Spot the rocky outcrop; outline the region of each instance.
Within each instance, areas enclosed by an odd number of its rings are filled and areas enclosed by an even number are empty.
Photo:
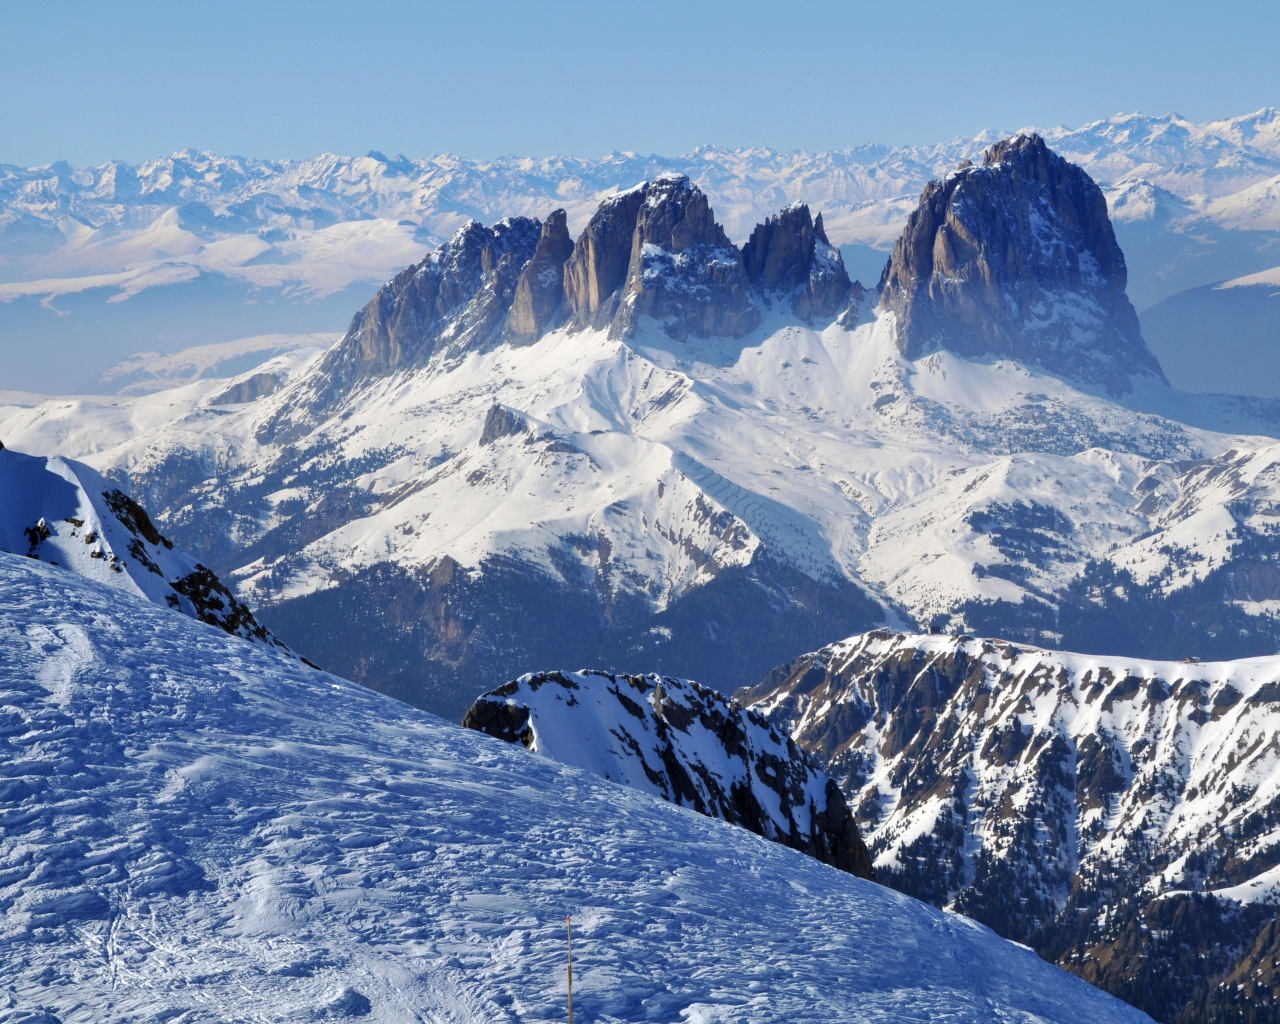
[[[274,373],[259,372],[239,381],[208,401],[210,405],[217,406],[249,403],[276,392],[280,382],[280,377]]]
[[[583,671],[528,674],[477,699],[463,719],[463,725],[593,773],[734,824],[864,878],[873,878],[870,860],[847,805],[836,784],[819,771],[809,757],[757,714],[694,682],[655,675],[635,676]]]
[[[767,304],[789,297],[793,313],[805,320],[831,317],[846,311],[850,301],[851,284],[839,250],[828,242],[820,213],[814,221],[807,205],[795,202],[756,227],[743,249],[744,267],[748,278]]]
[[[1131,376],[1144,375],[1165,381],[1158,362],[1143,341],[1136,312],[1125,294],[1127,269],[1109,219],[1104,195],[1086,172],[1050,151],[1038,134],[1006,140],[986,150],[982,167],[962,167],[942,181],[929,182],[895,247],[883,281],[882,307],[896,313],[899,348],[912,359],[941,347],[969,357],[994,356],[1017,360],[1118,395],[1132,391]]]
[[[811,754],[840,784],[869,840],[879,880],[932,903],[966,913],[1163,1020],[1207,1021],[1227,1018],[1180,1014],[1198,986],[1223,972],[1244,977],[1237,963],[1269,914],[1249,908],[1277,899],[1275,875],[1280,827],[1274,752],[1280,745],[1280,659],[1191,664],[1076,655],[966,636],[910,636],[879,630],[832,645],[776,669],[761,685],[736,696]],[[1280,996],[1274,977],[1259,987],[1259,999]]]
[[[668,334],[678,340],[688,337],[741,337],[757,327],[761,317],[743,267],[742,256],[715,220],[706,196],[683,175],[665,175],[605,201],[589,223],[572,256],[564,278],[574,327],[608,329],[613,337],[633,337],[644,315],[662,322]]]
[[[528,429],[525,421],[519,414],[495,403],[487,412],[479,441],[480,446],[490,445],[500,438],[520,434]]]
[[[532,257],[522,271],[516,287],[506,326],[505,339],[514,344],[527,344],[537,340],[556,316],[564,297],[564,267],[575,246],[568,232],[566,211],[559,209],[551,213],[542,225],[540,237]]]
[[[241,638],[277,648],[288,650],[210,570],[163,535],[142,506],[91,468],[73,460],[29,456],[0,447],[0,550],[41,561],[195,618]]]
[[[316,396],[323,406],[325,397],[341,395],[357,380],[424,365],[438,354],[456,354],[484,346],[501,326],[513,302],[525,268],[532,259],[544,234],[540,221],[519,217],[505,219],[489,229],[471,220],[448,241],[382,287],[372,301],[357,314],[341,342],[326,355],[315,378],[324,382],[325,394]]]

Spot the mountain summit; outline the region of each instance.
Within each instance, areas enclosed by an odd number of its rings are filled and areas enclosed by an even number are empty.
[[[895,247],[883,280],[882,306],[898,315],[898,348],[910,359],[943,347],[965,357],[994,356],[1018,360],[1118,395],[1133,390],[1129,377],[1143,374],[1167,383],[1157,360],[1143,341],[1137,315],[1126,294],[1127,268],[1108,216],[1104,194],[1084,170],[1052,152],[1038,134],[1007,139],[987,149],[981,168],[964,161],[946,180],[929,182]]]

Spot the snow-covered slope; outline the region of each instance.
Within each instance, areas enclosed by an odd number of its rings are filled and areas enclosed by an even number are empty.
[[[246,645],[89,580],[0,553],[0,821],[0,971],[7,1018],[74,1024],[136,1019],[314,1019],[361,1015],[376,1021],[552,1021],[564,1019],[563,917],[574,915],[575,1011],[587,1020],[831,1021],[836,1019],[973,1021],[1138,1022],[1148,1018],[965,918],[946,914],[738,829],[439,720],[258,647]]]
[[[476,699],[461,724],[621,784],[732,823],[859,876],[873,879],[869,857],[840,790],[791,740],[773,729],[762,717],[743,710],[737,703],[690,680],[586,671],[529,673]]]
[[[284,645],[253,618],[252,612],[209,570],[158,532],[144,508],[89,467],[67,459],[28,456],[0,446],[0,550],[45,562],[130,595],[143,598],[218,627],[235,636],[284,649]]]
[[[848,794],[873,853],[878,876],[906,891],[975,916],[1012,938],[1032,942],[1046,956],[1167,1020],[1247,949],[1258,929],[1280,905],[1280,657],[1202,664],[1069,654],[972,637],[903,635],[880,630],[830,645],[780,668],[740,698],[817,757]],[[1174,917],[1177,943],[1199,948],[1198,963],[1177,962],[1178,950],[1160,943]],[[1225,915],[1219,936],[1207,927]]]

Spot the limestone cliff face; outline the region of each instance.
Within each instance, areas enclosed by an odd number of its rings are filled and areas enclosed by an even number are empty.
[[[826,236],[820,213],[814,221],[807,205],[795,202],[757,226],[743,249],[743,261],[748,278],[767,304],[790,297],[792,312],[806,320],[843,313],[849,305],[852,286],[838,249],[831,245]]]
[[[614,337],[632,337],[643,315],[665,322],[666,332],[674,338],[723,336],[741,337],[759,325],[761,312],[754,302],[739,250],[732,245],[716,220],[705,195],[683,175],[667,175],[605,201],[587,226],[565,272],[566,291],[575,327],[608,328]]]
[[[501,324],[514,299],[526,264],[533,258],[544,231],[537,220],[519,217],[506,219],[489,228],[471,220],[448,241],[382,287],[372,301],[355,316],[343,341],[326,355],[322,370],[336,382],[423,365],[441,350],[461,351],[487,339]]]
[[[551,213],[543,224],[538,242],[533,255],[521,273],[508,315],[505,336],[514,343],[530,343],[536,340],[557,314],[564,296],[563,278],[565,264],[573,250],[574,245],[567,228],[566,211],[559,209]]]
[[[1134,374],[1165,380],[1157,360],[1143,341],[1136,312],[1125,294],[1127,270],[1109,219],[1103,193],[1084,171],[1052,152],[1038,135],[1005,140],[987,150],[982,167],[967,166],[928,186],[896,245],[883,282],[882,306],[897,314],[899,348],[912,359],[941,347],[969,357],[994,356],[1019,360],[1116,394],[1129,392]]]

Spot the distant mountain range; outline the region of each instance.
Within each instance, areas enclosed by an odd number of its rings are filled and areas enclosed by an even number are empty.
[[[458,720],[477,694],[536,665],[574,664],[675,673],[730,692],[804,650],[882,623],[975,631],[1077,650],[1161,657],[1272,654],[1280,634],[1275,520],[1280,403],[1260,399],[1180,393],[1167,385],[1125,294],[1126,267],[1101,188],[1037,137],[1019,137],[927,188],[897,242],[881,293],[852,281],[821,215],[793,203],[760,222],[740,248],[729,240],[705,194],[687,177],[669,174],[607,197],[574,239],[565,216],[468,224],[381,288],[331,349],[294,348],[230,378],[188,377],[189,384],[137,398],[13,399],[0,415],[3,440],[31,452],[65,452],[90,461],[150,509],[169,534],[235,587],[283,639],[326,667]],[[210,351],[181,365],[214,365]]]
[[[562,206],[575,237],[603,197],[666,172],[686,174],[708,198],[731,240],[743,243],[754,225],[792,201],[823,211],[827,235],[841,251],[852,277],[873,286],[922,188],[1004,135],[990,131],[976,137],[921,147],[862,146],[820,154],[706,147],[675,158],[614,154],[600,160],[507,158],[484,162],[443,155],[429,159],[324,156],[305,161],[261,161],[189,151],[138,165],[0,167],[0,322],[7,337],[61,354],[55,365],[19,348],[6,387],[64,393],[79,388],[118,360],[141,350],[168,351],[266,334],[340,331],[347,311],[365,301],[380,283],[453,234],[470,217],[489,224],[506,216],[542,217]],[[1280,112],[1268,108],[1244,117],[1195,125],[1177,116],[1123,115],[1077,128],[1042,131],[1049,145],[1103,184],[1130,268],[1129,294],[1139,312],[1181,291],[1280,266]],[[1193,363],[1165,357],[1187,349],[1187,342],[1158,326],[1149,339],[1179,386],[1196,390],[1231,390]]]

